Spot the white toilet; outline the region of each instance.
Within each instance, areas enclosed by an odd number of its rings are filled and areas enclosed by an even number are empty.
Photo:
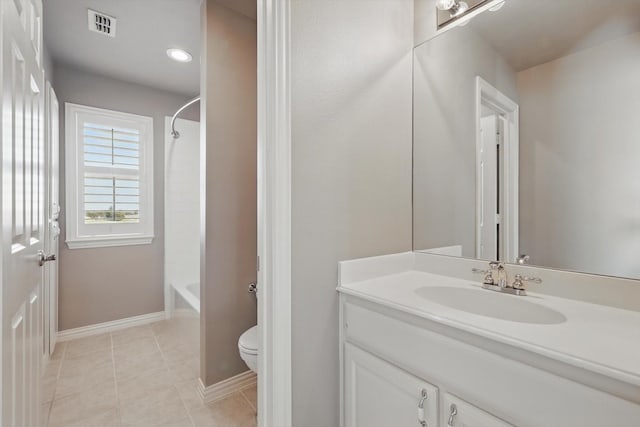
[[[243,333],[240,337],[238,343],[239,352],[241,357],[252,372],[258,373],[258,343],[257,326],[254,326]]]
[[[242,333],[238,341],[238,346],[240,355],[242,359],[246,364],[250,370],[257,374],[258,372],[258,334],[257,325]],[[259,297],[259,293],[257,284],[253,282],[249,284],[249,293],[253,293],[257,300]]]

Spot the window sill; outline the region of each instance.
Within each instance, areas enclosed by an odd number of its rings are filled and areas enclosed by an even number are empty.
[[[68,240],[66,242],[69,249],[86,249],[95,248],[118,247],[123,246],[146,245],[151,244],[155,236],[150,236],[123,237],[111,238],[100,238]]]

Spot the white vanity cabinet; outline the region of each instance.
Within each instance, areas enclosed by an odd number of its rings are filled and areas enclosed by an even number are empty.
[[[443,412],[442,425],[449,427],[515,427],[511,425],[450,394],[445,393],[443,399]]]
[[[400,305],[388,304],[383,300],[347,293],[341,289],[341,339],[342,427],[603,427],[640,427],[640,397],[635,388],[610,377],[588,374],[583,370],[536,355],[525,349],[499,343],[447,324],[440,318],[429,319],[416,310]],[[422,390],[428,395],[424,403],[424,417],[418,411]],[[456,413],[451,417],[452,404]]]
[[[350,344],[346,344],[344,349],[345,379],[345,425],[349,427],[390,427],[401,426],[436,427],[438,423],[438,391],[436,387]]]
[[[444,393],[442,416],[439,417],[439,391],[437,387],[349,343],[345,343],[344,353],[345,427],[408,427],[412,426],[425,427],[513,427],[513,426],[448,393]]]

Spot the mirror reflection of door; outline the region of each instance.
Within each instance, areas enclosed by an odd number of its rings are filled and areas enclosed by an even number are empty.
[[[499,114],[484,105],[480,125],[481,144],[477,161],[480,172],[479,199],[480,205],[479,209],[480,215],[478,223],[478,233],[479,237],[477,258],[487,260],[503,260],[500,256],[502,247],[501,240],[501,231],[500,227],[502,210],[500,205],[503,198],[500,194],[501,188],[500,184],[501,170],[503,163],[500,158],[501,152],[501,138]]]
[[[518,105],[479,77],[477,83],[476,122],[476,168],[477,172],[476,187],[476,259],[514,262],[518,251],[518,164],[519,139],[517,121]]]

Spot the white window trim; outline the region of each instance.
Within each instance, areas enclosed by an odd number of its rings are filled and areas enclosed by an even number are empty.
[[[70,103],[65,103],[65,177],[66,219],[66,243],[70,249],[109,247],[150,244],[154,237],[154,209],[153,194],[154,186],[153,163],[153,118]],[[141,176],[141,182],[145,183],[144,189],[141,188],[140,211],[151,213],[144,218],[141,232],[103,235],[92,235],[84,236],[79,234],[79,226],[80,180],[78,174],[81,169],[79,162],[82,158],[79,154],[77,136],[78,114],[88,114],[99,115],[121,121],[124,118],[144,124],[145,128],[144,138],[141,142],[144,170]]]

